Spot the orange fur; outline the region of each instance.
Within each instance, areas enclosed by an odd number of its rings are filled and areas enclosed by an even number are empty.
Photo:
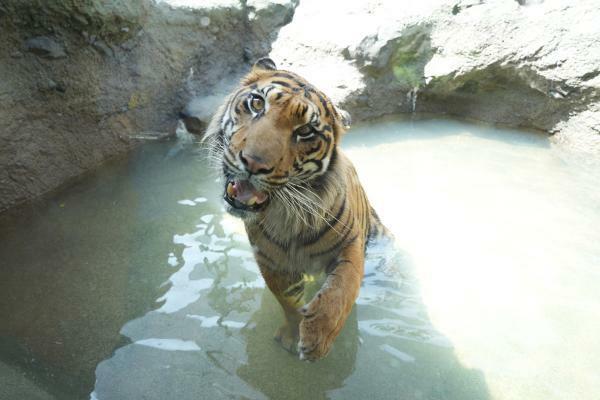
[[[347,114],[335,107],[325,95],[294,73],[275,69],[273,61],[262,58],[242,81],[240,86],[219,110],[210,124],[207,135],[212,144],[213,156],[221,160],[226,180],[242,180],[261,193],[268,193],[270,203],[255,211],[245,211],[232,207],[231,212],[242,217],[264,279],[282,307],[285,315],[285,323],[276,333],[276,338],[288,350],[299,352],[301,358],[314,360],[325,356],[330,350],[357,298],[363,273],[365,248],[370,236],[386,231],[371,207],[350,161],[337,146],[348,124]],[[325,282],[317,294],[304,305],[303,274],[322,273],[326,274]]]

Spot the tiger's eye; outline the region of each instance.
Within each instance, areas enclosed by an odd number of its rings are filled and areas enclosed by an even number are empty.
[[[296,129],[296,134],[303,136],[309,135],[313,130],[312,126],[307,124],[308,125],[304,125]]]
[[[306,124],[296,129],[294,132],[297,141],[303,140],[307,140],[312,138],[315,137],[315,130],[313,126],[309,124]]]
[[[253,94],[250,100],[250,106],[253,111],[258,112],[262,111],[264,109],[265,103],[263,98],[259,96]]]

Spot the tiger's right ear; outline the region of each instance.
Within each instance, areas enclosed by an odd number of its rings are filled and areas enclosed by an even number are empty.
[[[264,57],[259,59],[254,63],[253,68],[255,70],[277,70],[277,68],[275,62],[271,59],[267,57]]]

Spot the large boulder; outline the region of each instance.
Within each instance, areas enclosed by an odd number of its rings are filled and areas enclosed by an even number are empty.
[[[216,83],[247,68],[254,59],[268,53],[278,28],[292,19],[296,0],[235,1],[231,0],[198,1],[194,0],[121,0],[108,2],[100,0],[7,0],[0,4],[0,173],[0,211],[54,189],[114,156],[124,153],[135,144],[135,138],[162,137],[174,133],[180,111],[192,97],[210,95]]]
[[[599,116],[600,78],[600,8],[595,0],[582,0],[575,3],[567,0],[525,1],[434,0],[408,3],[389,0],[366,2],[356,0],[323,2],[314,0],[304,0],[297,9],[293,22],[282,29],[270,55],[285,67],[298,71],[350,111],[357,120],[395,113],[431,112],[542,130],[554,134],[553,141],[568,144],[586,152],[600,154]],[[320,29],[306,29],[309,23]]]

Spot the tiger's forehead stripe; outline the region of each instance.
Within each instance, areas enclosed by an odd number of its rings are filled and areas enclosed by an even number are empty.
[[[330,117],[331,115],[335,115],[335,111],[333,111],[330,100],[308,83],[301,78],[290,73],[278,71],[271,74],[268,79],[270,84],[275,84],[290,89],[294,92],[304,91],[304,96],[308,99],[313,100],[312,96],[315,96],[317,101],[321,104],[324,113],[326,117]]]

